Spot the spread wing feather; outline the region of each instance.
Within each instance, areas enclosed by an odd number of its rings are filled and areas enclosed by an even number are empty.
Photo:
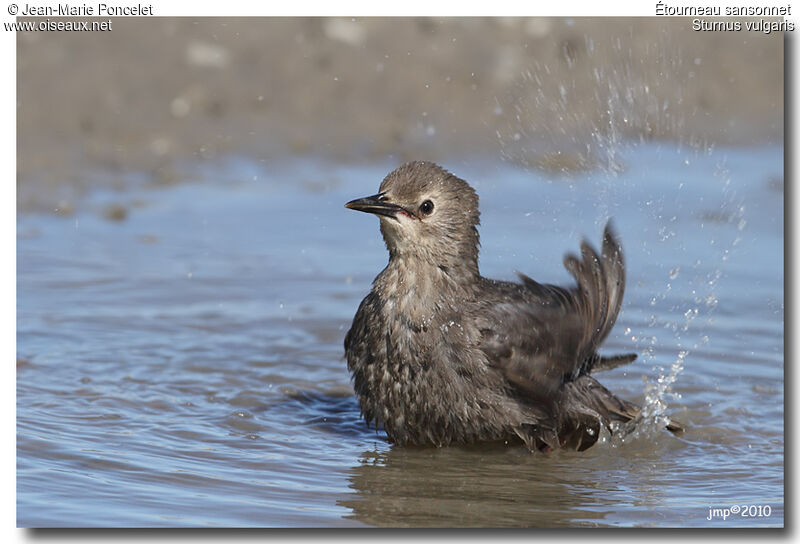
[[[549,416],[517,432],[541,448],[556,447],[587,448],[597,440],[601,423],[606,426],[613,420],[628,421],[640,411],[636,405],[619,399],[588,374],[595,370],[604,370],[634,361],[636,354],[600,357],[596,351],[613,327],[621,307],[625,286],[625,266],[621,248],[610,222],[604,230],[602,250],[599,255],[586,240],[581,243],[580,257],[567,254],[563,263],[576,281],[576,286],[568,288],[542,284],[520,273],[521,284],[491,282],[485,289],[495,294],[481,311],[480,324],[481,339],[479,347],[486,355],[489,365],[501,373],[509,387],[521,400]]]
[[[625,273],[621,249],[610,224],[605,228],[603,248],[600,256],[585,240],[581,245],[581,259],[569,254],[564,261],[565,266],[575,279],[577,286],[570,288],[541,284],[520,273],[522,284],[494,282],[486,288],[495,293],[481,310],[481,348],[486,354],[490,364],[502,370],[511,383],[530,386],[538,393],[548,395],[569,381],[574,381],[579,375],[591,373],[593,367],[610,368],[634,360],[635,354],[605,359],[596,354],[597,349],[612,329],[620,309],[624,293]]]

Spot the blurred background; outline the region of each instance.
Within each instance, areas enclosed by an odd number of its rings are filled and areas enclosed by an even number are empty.
[[[461,527],[648,526],[783,526],[784,485],[784,294],[783,33],[692,31],[689,18],[617,18],[117,18],[110,32],[31,32],[17,35],[17,525],[22,527],[373,526]],[[585,237],[596,245],[606,221],[613,216],[626,253],[627,283],[623,310],[604,347],[608,353],[638,353],[637,362],[598,376],[606,388],[644,407],[636,425],[602,437],[587,453],[532,454],[518,445],[398,449],[362,422],[341,346],[358,305],[388,258],[375,218],[344,209],[345,201],[374,193],[385,175],[409,158],[435,160],[476,188],[481,202],[481,272],[488,277],[514,281],[517,269],[545,283],[573,284],[560,262]],[[710,519],[710,508],[760,504],[755,518]],[[662,431],[665,414],[689,429],[679,438]]]
[[[692,31],[690,18],[497,18],[319,18],[217,19],[131,18],[114,20],[112,32],[41,32],[18,34],[18,201],[22,210],[61,202],[60,211],[72,209],[75,192],[97,183],[114,185],[134,171],[156,183],[170,183],[184,176],[181,163],[212,160],[231,154],[269,161],[294,155],[332,158],[339,161],[469,158],[506,159],[529,166],[558,170],[590,168],[617,139],[671,139],[693,144],[756,144],[783,140],[783,34]]]

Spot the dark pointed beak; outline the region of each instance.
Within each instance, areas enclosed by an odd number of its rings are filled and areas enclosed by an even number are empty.
[[[346,208],[388,217],[395,218],[398,213],[404,213],[408,215],[408,212],[401,206],[390,202],[383,193],[350,201],[345,206]]]

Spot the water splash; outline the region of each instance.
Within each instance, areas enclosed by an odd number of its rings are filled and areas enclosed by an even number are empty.
[[[668,405],[667,398],[677,400],[681,398],[681,394],[673,390],[673,386],[684,369],[684,362],[690,350],[680,350],[677,357],[668,370],[661,367],[661,371],[657,379],[653,382],[649,382],[644,377],[645,387],[645,402],[637,418],[616,427],[612,442],[613,445],[619,445],[643,438],[650,438],[661,433],[671,420],[667,413]]]
[[[514,81],[506,95],[495,98],[502,112],[497,138],[502,158],[528,168],[544,170],[563,176],[590,170],[599,170],[613,177],[625,170],[624,152],[629,148],[658,137],[674,138],[682,145],[687,142],[694,147],[702,147],[701,143],[685,130],[687,121],[682,111],[684,82],[680,84],[676,95],[664,94],[665,84],[687,70],[682,45],[666,32],[653,37],[655,47],[637,48],[630,31],[604,39],[587,34],[582,39],[566,41],[558,61],[548,63],[531,60]]]
[[[667,414],[668,402],[682,398],[673,388],[691,353],[710,342],[709,334],[703,334],[703,326],[713,323],[713,315],[719,303],[717,294],[719,280],[724,277],[724,268],[732,253],[741,241],[742,233],[746,226],[744,199],[731,188],[731,174],[723,158],[717,165],[715,177],[720,180],[720,199],[719,209],[706,213],[701,220],[733,226],[733,230],[717,228],[707,244],[712,252],[709,261],[716,264],[711,270],[707,270],[708,263],[698,259],[694,262],[692,280],[682,288],[691,292],[691,302],[683,309],[672,307],[661,313],[665,315],[678,313],[683,317],[676,320],[662,319],[652,314],[648,324],[649,328],[660,327],[673,335],[678,352],[671,365],[654,365],[653,369],[659,376],[653,380],[644,379],[645,402],[638,417],[620,428],[612,443],[623,443],[640,438],[651,438],[662,431],[670,420]],[[670,299],[674,283],[682,274],[679,266],[668,270],[663,291],[650,299],[651,306],[657,307]],[[654,335],[650,337],[629,337],[634,341],[639,341],[644,361],[651,363],[655,361],[657,356],[655,349],[658,337]],[[661,236],[660,243],[669,243],[674,236]],[[626,336],[630,333],[630,329],[626,329]]]

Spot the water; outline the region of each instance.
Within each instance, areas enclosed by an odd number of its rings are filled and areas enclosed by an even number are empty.
[[[605,437],[585,453],[532,454],[519,447],[398,448],[362,423],[344,363],[342,341],[358,304],[387,258],[375,218],[345,210],[345,201],[372,193],[395,163],[348,166],[296,159],[277,166],[232,159],[198,171],[195,181],[159,188],[139,184],[124,191],[90,193],[69,217],[23,212],[18,215],[17,507],[19,526],[494,526],[782,526],[784,517],[783,168],[781,147],[695,150],[652,144],[632,146],[616,157],[625,167],[553,177],[504,163],[446,162],[446,166],[472,183],[482,198],[482,273],[509,280],[517,269],[545,282],[569,283],[560,259],[586,235],[597,246],[605,217],[613,216],[626,251],[629,283],[622,314],[606,346],[607,351],[637,349],[637,363],[599,375],[601,382],[622,396],[646,404],[645,416],[626,436]],[[768,505],[769,517],[715,516],[710,509]],[[657,428],[665,413],[688,425],[688,432],[679,439]],[[103,217],[113,202],[129,210],[124,221]]]

